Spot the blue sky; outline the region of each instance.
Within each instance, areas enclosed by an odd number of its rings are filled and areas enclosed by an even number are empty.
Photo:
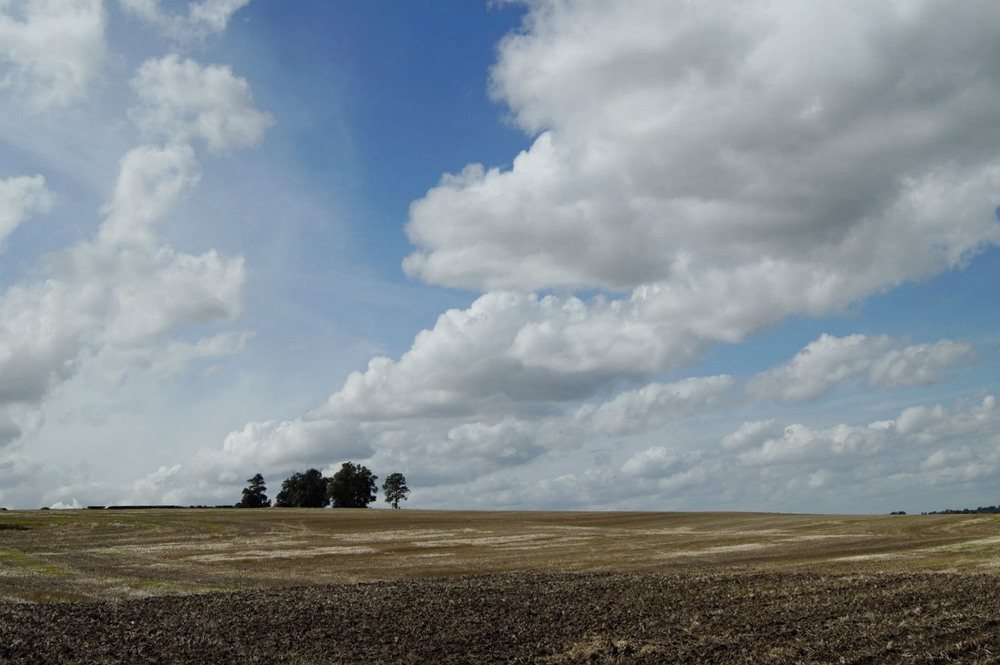
[[[268,2],[264,0],[13,0],[0,5],[0,503],[21,508],[133,503],[218,504],[235,502],[248,477],[263,472],[273,495],[290,473],[314,466],[330,474],[346,460],[408,476],[413,508],[744,510],[865,513],[995,504],[1000,468],[998,321],[1000,166],[999,10],[989,3],[665,3],[658,0],[482,2]]]

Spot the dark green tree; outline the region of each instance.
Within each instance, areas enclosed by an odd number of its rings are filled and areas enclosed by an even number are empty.
[[[377,495],[376,476],[366,467],[349,462],[345,462],[329,481],[328,490],[334,508],[367,508],[368,504],[375,500]]]
[[[271,501],[267,498],[265,482],[263,477],[259,472],[249,480],[247,480],[248,486],[242,490],[242,499],[236,505],[236,507],[245,508],[262,508],[271,506]]]
[[[276,507],[324,507],[329,505],[330,501],[327,495],[327,488],[328,480],[317,469],[310,469],[303,473],[296,472],[282,483],[282,487],[276,498],[275,503]]]
[[[399,502],[406,499],[410,490],[406,484],[406,480],[403,474],[397,472],[389,475],[383,484],[382,489],[385,496],[385,501],[391,505],[393,509],[399,509]]]

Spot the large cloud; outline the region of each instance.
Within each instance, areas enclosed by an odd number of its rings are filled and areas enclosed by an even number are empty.
[[[524,30],[504,39],[492,77],[496,97],[511,106],[515,121],[538,138],[506,171],[470,166],[458,176],[448,176],[412,207],[407,232],[418,248],[403,264],[409,274],[433,283],[475,289],[605,288],[618,291],[656,282],[670,301],[691,293],[691,283],[713,282],[701,295],[726,305],[732,301],[735,280],[754,277],[760,306],[779,314],[829,312],[869,293],[954,266],[999,236],[994,212],[1000,167],[993,117],[1000,106],[1000,72],[996,69],[999,8],[988,2],[965,4],[961,11],[932,1],[902,6],[812,3],[669,3],[635,0],[628,2],[532,2]]]
[[[14,94],[14,98],[26,102],[28,106],[37,109],[66,106],[84,95],[88,84],[95,77],[106,58],[106,46],[104,38],[106,19],[102,0],[8,0],[0,4],[0,88],[9,88]]]

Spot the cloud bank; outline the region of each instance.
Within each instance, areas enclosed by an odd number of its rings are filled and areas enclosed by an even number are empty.
[[[227,437],[225,450],[243,461],[262,454],[273,462],[304,450],[331,462],[351,450],[420,475],[417,485],[488,477],[600,441],[615,449],[614,437],[646,437],[699,414],[760,403],[803,404],[823,398],[845,383],[868,391],[929,384],[951,377],[977,356],[974,344],[950,340],[915,344],[885,336],[821,336],[786,363],[745,379],[726,375],[657,382],[657,377],[684,370],[715,345],[736,343],[791,316],[830,316],[901,284],[961,267],[1000,238],[996,215],[1000,182],[1000,143],[994,120],[1000,108],[1000,9],[984,1],[955,8],[936,1],[890,5],[799,3],[562,2],[531,0],[522,28],[500,42],[490,90],[533,141],[506,169],[471,163],[412,203],[406,231],[416,250],[402,262],[407,275],[431,284],[481,292],[468,309],[447,311],[400,359],[376,358],[317,409],[295,421],[251,423]],[[774,421],[750,422],[688,454],[660,444],[633,454],[616,474],[654,484],[662,498],[707,481],[727,463],[746,468],[762,483],[790,463],[795,487],[818,489],[877,457],[881,473],[904,442],[909,411],[891,425],[844,425],[825,430]],[[617,505],[636,496],[615,489],[616,475],[596,479],[585,474],[519,487],[516,505],[548,504],[572,485],[573,505]],[[990,397],[979,410],[942,415],[933,443],[949,445],[951,429],[996,409]],[[761,507],[778,496],[739,485]],[[994,459],[981,448],[971,456],[985,469]],[[427,491],[426,499],[442,498],[453,489]],[[484,491],[495,502],[508,490]]]

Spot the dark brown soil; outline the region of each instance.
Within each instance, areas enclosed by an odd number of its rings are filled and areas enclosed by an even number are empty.
[[[996,576],[929,573],[835,575],[749,572],[693,575],[613,574],[508,574],[411,581],[302,587],[281,591],[257,591],[79,603],[0,604],[0,663],[425,663],[941,663],[1000,663],[1000,582]]]

